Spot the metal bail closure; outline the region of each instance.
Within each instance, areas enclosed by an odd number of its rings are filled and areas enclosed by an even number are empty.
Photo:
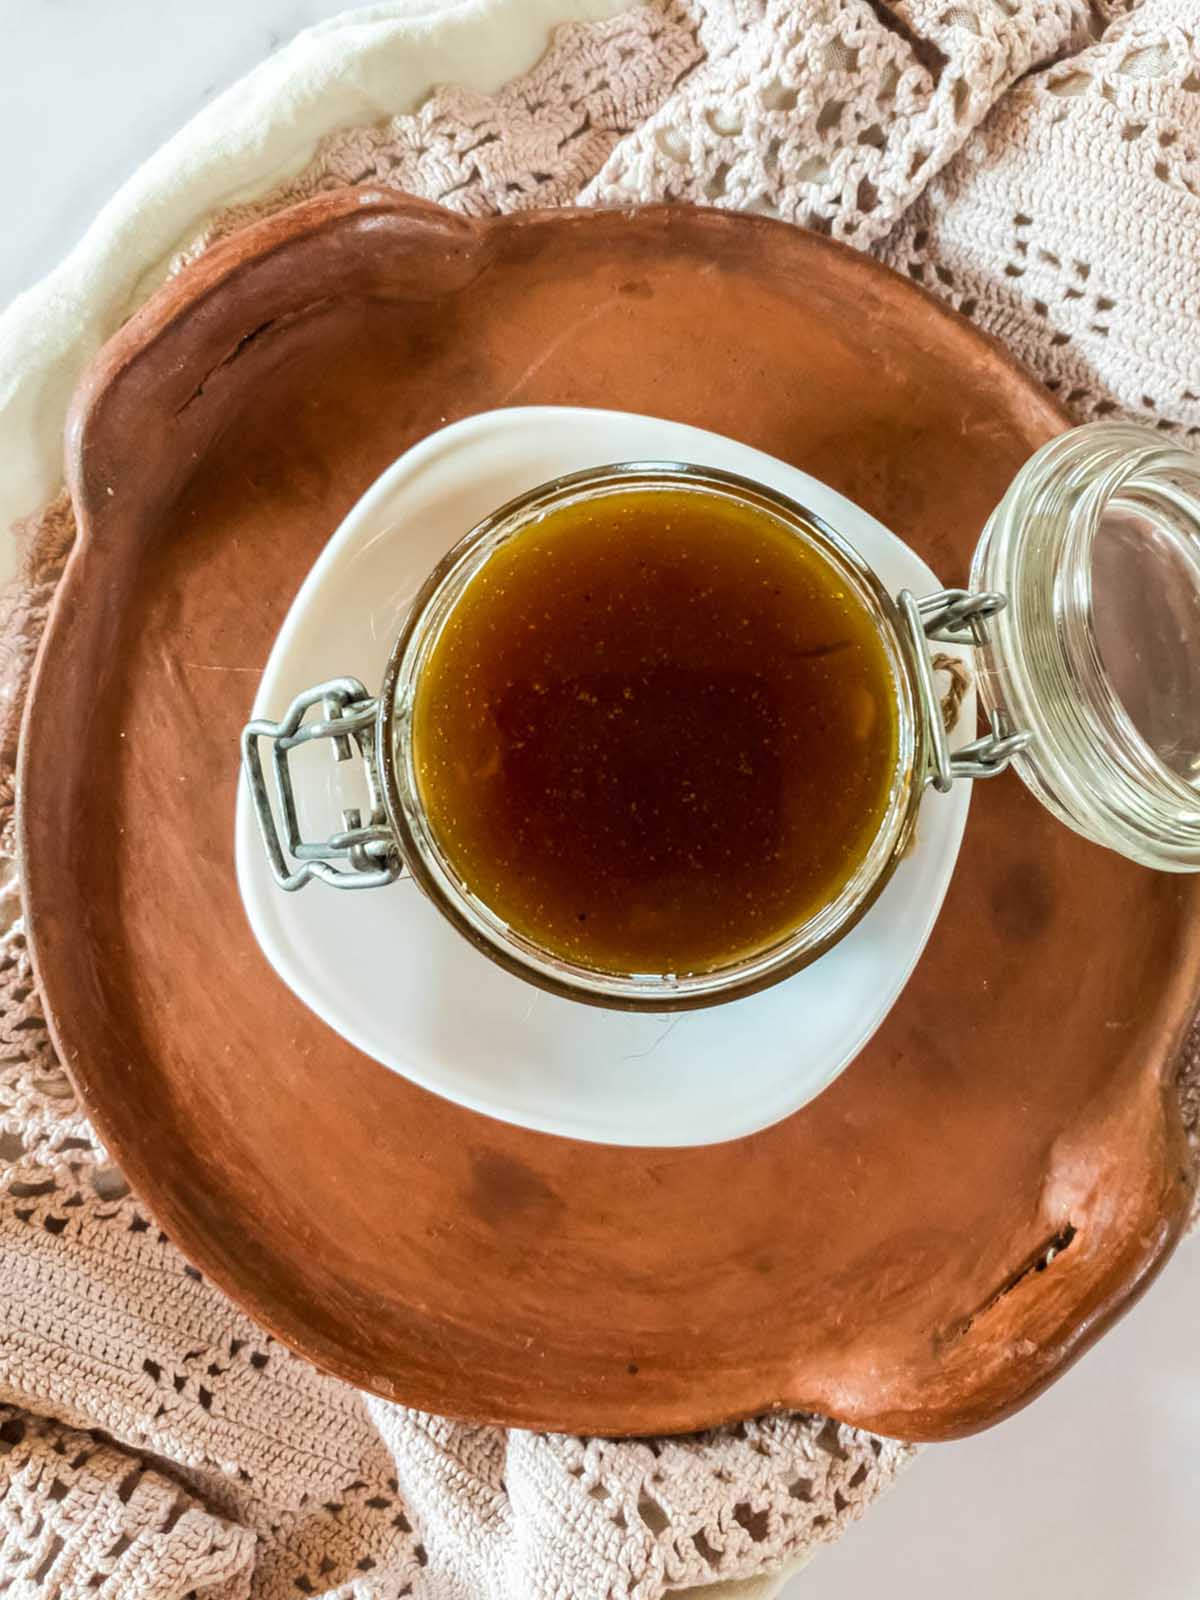
[[[929,760],[926,781],[940,792],[948,792],[956,778],[975,779],[993,777],[1007,768],[1013,756],[1028,745],[1032,734],[1026,730],[1006,732],[996,711],[991,714],[991,732],[951,753],[934,679],[933,664],[926,646],[931,641],[979,647],[987,642],[987,620],[1007,605],[1006,595],[992,591],[974,593],[958,589],[937,592],[917,600],[908,589],[900,592],[896,599],[911,638],[921,712],[929,735]]]
[[[297,695],[280,721],[254,720],[244,727],[241,742],[243,767],[274,878],[283,890],[298,890],[314,877],[336,888],[357,889],[377,887],[396,881],[404,867],[388,820],[380,782],[376,738],[377,702],[357,679],[347,677],[328,681]],[[359,807],[343,810],[343,829],[320,843],[302,839],[289,765],[290,750],[318,739],[332,739],[336,761],[350,760],[356,747],[362,759],[368,791],[369,817],[365,826]],[[272,740],[275,773],[284,821],[287,855],[281,842],[264,775],[258,740]],[[323,707],[323,719],[305,722],[306,714],[315,706]]]

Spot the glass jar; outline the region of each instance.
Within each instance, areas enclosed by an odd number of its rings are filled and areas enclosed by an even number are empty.
[[[1004,594],[1009,602],[980,637],[979,691],[999,730],[1026,729],[1030,739],[1013,757],[1013,766],[1040,801],[1083,836],[1158,870],[1191,871],[1200,868],[1200,459],[1157,434],[1123,422],[1078,427],[1045,445],[1022,469],[987,524],[974,556],[971,586]]]
[[[547,991],[606,1007],[660,1012],[716,1004],[767,987],[816,959],[857,923],[891,877],[911,838],[924,789],[1000,773],[1011,762],[1040,800],[1077,831],[1148,865],[1177,871],[1200,867],[1200,680],[1200,545],[1200,458],[1125,424],[1093,424],[1057,438],[1023,467],[979,540],[969,591],[891,595],[848,540],[807,508],[772,489],[733,474],[674,462],[625,463],[555,479],[497,510],[456,545],[426,580],[396,639],[378,696],[352,678],[332,680],[298,696],[279,723],[257,719],[242,732],[243,767],[276,883],[292,891],[315,879],[339,889],[377,888],[408,874],[470,943],[506,969]],[[421,801],[411,732],[415,690],[444,623],[464,591],[498,547],[546,514],[580,499],[658,488],[722,497],[767,513],[833,567],[869,615],[885,652],[893,688],[898,752],[885,810],[869,846],[833,898],[768,948],[708,971],[617,973],[582,965],[540,947],[502,918],[461,880],[440,848]],[[315,739],[330,739],[339,760],[362,755],[370,813],[345,812],[342,830],[316,843],[301,838],[288,766],[289,751]],[[991,731],[952,755],[942,721],[929,641],[974,645]],[[259,751],[260,738],[271,740],[283,830],[279,833]]]

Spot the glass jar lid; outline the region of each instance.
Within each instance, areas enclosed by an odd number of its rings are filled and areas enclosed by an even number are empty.
[[[1143,428],[1123,423],[1097,423],[1074,429],[1046,445],[1023,467],[985,528],[972,565],[972,588],[1005,594],[1008,604],[979,630],[979,689],[998,734],[1027,730],[1030,736],[1011,763],[1034,794],[1062,821],[1092,840],[1157,870],[1200,870],[1200,457]]]

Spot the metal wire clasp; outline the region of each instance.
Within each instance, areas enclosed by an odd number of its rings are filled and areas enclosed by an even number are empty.
[[[378,887],[398,879],[404,869],[387,816],[379,777],[375,728],[378,705],[356,678],[337,678],[297,695],[280,721],[253,720],[243,729],[241,744],[243,767],[274,878],[283,890],[299,890],[313,877],[335,887],[350,889]],[[322,842],[305,841],[301,835],[288,759],[291,749],[317,739],[331,739],[337,761],[349,760],[356,748],[362,757],[368,791],[369,819],[364,825],[359,807],[347,808],[342,813],[343,829]],[[265,780],[258,742],[263,737],[272,740],[275,773],[283,816],[287,854],[281,841]],[[306,714],[316,705],[323,707],[323,718],[305,723]],[[301,864],[294,868],[288,856]]]
[[[1029,730],[1006,731],[996,713],[992,712],[990,733],[951,753],[934,681],[933,666],[925,643],[929,641],[978,646],[987,643],[986,621],[1006,606],[1008,597],[998,592],[940,591],[918,600],[906,589],[896,597],[911,636],[921,710],[929,733],[929,770],[926,779],[940,792],[948,792],[956,778],[978,779],[995,776],[1007,768],[1013,756],[1030,742]]]

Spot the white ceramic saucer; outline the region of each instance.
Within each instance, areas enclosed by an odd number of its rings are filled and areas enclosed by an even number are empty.
[[[525,1127],[580,1139],[635,1146],[693,1146],[744,1136],[780,1120],[812,1099],[854,1058],[896,1001],[933,927],[955,864],[969,803],[969,783],[924,798],[915,847],[860,925],[814,965],[759,995],[712,1008],[663,1016],[610,1012],[547,995],[496,967],[457,934],[410,881],[352,894],[314,883],[290,895],[273,883],[243,782],[236,810],[236,857],[240,890],[253,931],[269,961],[294,992],[338,1033],[386,1066],[464,1106]],[[826,519],[858,548],[889,588],[925,593],[942,586],[923,561],[870,516],[825,485],[767,455],[713,434],[673,423],[607,411],[523,407],[476,416],[431,435],[388,469],[346,517],[305,580],[271,652],[252,715],[278,718],[296,693],[327,678],[351,674],[375,693],[405,609],[440,556],[486,514],[514,496],[561,473],[629,459],[668,459],[736,471],[783,491]],[[307,837],[325,837],[362,794],[352,763],[336,764],[329,748],[307,746],[293,757],[299,816]],[[969,695],[954,743],[964,743],[975,723],[973,694]]]

